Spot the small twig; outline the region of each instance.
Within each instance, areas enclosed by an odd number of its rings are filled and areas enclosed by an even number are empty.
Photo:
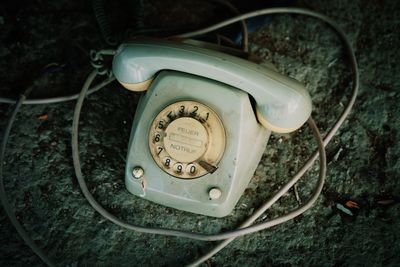
[[[296,183],[293,188],[294,188],[294,191],[297,202],[301,205],[302,203],[301,199],[298,192],[298,184]]]

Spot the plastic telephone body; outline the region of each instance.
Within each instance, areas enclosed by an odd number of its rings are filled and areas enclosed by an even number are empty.
[[[300,127],[311,114],[311,102],[308,92],[301,84],[272,70],[239,58],[218,52],[183,44],[161,41],[137,40],[120,46],[113,60],[113,72],[117,80],[128,89],[138,91],[148,89],[141,99],[135,114],[128,151],[125,178],[126,187],[131,193],[160,204],[195,213],[218,217],[222,217],[230,213],[241,196],[253,174],[263,153],[271,132],[290,132]],[[254,106],[250,101],[249,94],[255,100]],[[202,110],[202,114],[195,113],[198,109]]]
[[[163,41],[137,40],[130,43],[122,44],[118,49],[113,62],[113,71],[118,81],[128,89],[137,90],[143,85],[147,86],[160,70],[174,70],[211,79],[245,91],[255,99],[257,117],[260,123],[273,131],[282,133],[291,132],[302,126],[311,114],[311,101],[308,93],[304,86],[295,80],[280,74],[272,70],[243,59],[219,52],[185,44]]]
[[[233,209],[245,189],[255,170],[262,155],[271,132],[257,122],[247,93],[222,83],[205,78],[188,74],[170,71],[162,71],[157,76],[146,93],[141,99],[136,111],[129,145],[125,177],[125,182],[128,190],[133,194],[163,205],[191,212],[216,217],[222,217],[228,215]],[[156,164],[149,148],[149,136],[154,120],[163,109],[174,103],[187,100],[205,105],[216,113],[223,124],[226,138],[223,155],[215,171],[194,179],[182,179],[168,173]],[[132,170],[139,165],[144,171],[144,175],[138,179],[132,176]],[[193,110],[195,103],[185,108],[189,111]],[[217,196],[213,195],[217,191]]]

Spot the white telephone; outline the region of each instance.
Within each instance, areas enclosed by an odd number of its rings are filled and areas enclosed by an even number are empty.
[[[117,80],[127,89],[137,91],[147,90],[140,100],[134,119],[128,151],[125,175],[125,183],[128,190],[133,194],[157,203],[178,209],[210,216],[221,217],[228,215],[232,210],[248,184],[263,153],[271,131],[285,133],[299,129],[311,114],[311,101],[307,90],[298,82],[269,69],[243,59],[219,52],[185,44],[166,41],[136,40],[120,46],[113,59],[113,72]]]

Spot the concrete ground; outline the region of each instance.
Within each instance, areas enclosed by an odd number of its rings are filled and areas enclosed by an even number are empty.
[[[353,111],[327,149],[328,159],[327,181],[323,193],[313,208],[294,220],[267,230],[239,238],[203,266],[398,266],[400,262],[400,204],[400,181],[399,143],[400,136],[399,81],[400,5],[398,1],[326,1],[304,0],[286,2],[320,12],[333,18],[347,33],[355,50],[360,69],[360,93]],[[70,138],[74,101],[60,104],[23,106],[11,134],[4,164],[5,187],[18,219],[38,245],[60,266],[181,266],[208,251],[215,244],[179,238],[140,234],[123,229],[104,219],[92,209],[82,195],[76,180],[72,164]],[[138,96],[115,83],[89,97],[84,106],[80,136],[81,157],[88,186],[98,201],[115,215],[129,222],[148,226],[174,228],[213,233],[235,228],[238,224],[294,174],[316,147],[309,130],[305,126],[295,133],[272,136],[252,180],[232,213],[221,220],[171,209],[135,197],[128,193],[123,182],[126,150]],[[77,92],[91,68],[88,59],[89,50],[107,47],[103,42],[89,3],[73,3],[69,1],[4,1],[0,6],[0,59],[1,96],[16,97],[24,88],[33,87],[32,97],[58,96]],[[351,78],[347,58],[335,33],[322,22],[302,16],[278,15],[271,17],[268,23],[250,36],[251,52],[268,62],[272,62],[279,71],[299,80],[309,89],[313,102],[313,115],[323,134],[339,115],[350,94]],[[133,2],[107,3],[112,26],[122,28],[140,24],[154,28],[200,27],[230,16],[213,1],[151,1],[145,2],[143,17],[137,16]],[[43,262],[24,244],[1,209],[0,216],[0,266],[43,266]],[[297,185],[298,198],[293,189],[261,217],[264,221],[286,213],[308,198],[316,182],[318,170],[317,165]],[[250,4],[238,0],[233,2],[242,12],[266,5],[261,1]],[[3,129],[10,110],[10,105],[0,104],[0,123]]]

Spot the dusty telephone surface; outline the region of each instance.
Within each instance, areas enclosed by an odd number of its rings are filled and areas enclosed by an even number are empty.
[[[311,112],[311,102],[307,91],[300,83],[271,70],[245,60],[219,52],[188,45],[164,41],[137,40],[120,46],[113,60],[113,72],[117,80],[127,89],[137,91],[147,90],[140,99],[133,122],[126,163],[125,182],[128,191],[145,199],[167,206],[195,213],[218,217],[226,216],[231,212],[248,184],[259,162],[272,131],[279,132],[290,132],[299,128],[307,119]]]

